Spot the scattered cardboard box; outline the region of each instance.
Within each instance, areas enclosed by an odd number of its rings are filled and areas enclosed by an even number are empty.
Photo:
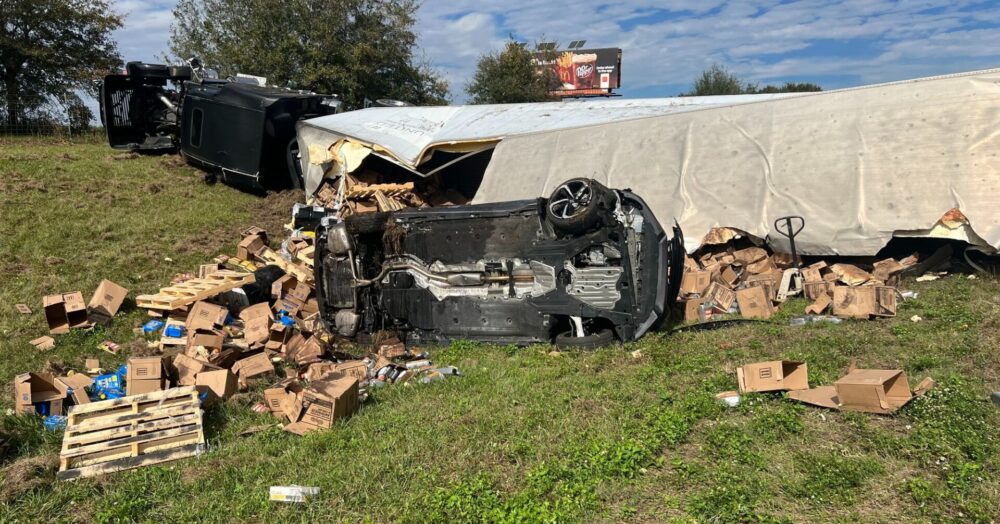
[[[277,384],[265,390],[264,395],[265,403],[273,414],[284,414],[284,409],[283,405],[288,405],[288,402],[293,402],[295,398],[303,389],[301,384],[295,378],[286,378]]]
[[[775,311],[774,307],[764,288],[759,286],[755,286],[742,289],[735,292],[735,296],[742,316],[746,318],[759,318],[766,319],[771,317]]]
[[[107,324],[117,313],[127,297],[128,293],[127,289],[109,280],[104,279],[100,282],[87,306],[89,311],[89,318],[91,322],[101,324]]]
[[[179,352],[174,358],[172,365],[174,369],[178,385],[185,386],[197,386],[196,376],[203,371],[216,368],[212,365]]]
[[[49,413],[53,415],[62,415],[62,400],[68,395],[67,387],[53,375],[48,373],[25,373],[14,376],[15,409],[18,413],[35,414],[35,404],[43,402],[50,402],[50,408]]]
[[[808,379],[807,366],[806,362],[781,360],[747,364],[736,369],[739,388],[740,393],[754,392],[800,390],[808,389]]]
[[[15,308],[17,309],[19,313],[24,315],[28,315],[32,313],[32,311],[28,305],[21,303],[17,303],[19,304],[15,304]]]
[[[330,428],[334,421],[349,416],[355,412],[359,405],[359,391],[357,378],[349,377],[342,377],[332,380],[314,381],[309,388],[304,390],[301,396],[292,403],[291,412],[293,422],[285,426],[285,430],[300,435],[314,430]]]
[[[238,375],[240,381],[245,383],[250,378],[274,372],[274,367],[270,359],[266,353],[262,352],[237,361],[232,365],[232,371]]]
[[[55,347],[55,339],[50,336],[43,336],[29,341],[29,345],[30,344],[39,350],[49,350]]]
[[[228,315],[228,310],[223,307],[203,301],[197,301],[191,308],[185,321],[186,327],[191,330],[204,329],[211,329],[224,326]]]
[[[66,387],[68,396],[71,397],[76,405],[86,404],[90,402],[90,398],[86,391],[87,387],[91,386],[94,382],[92,378],[82,373],[74,373],[68,376],[60,377],[56,379]]]
[[[832,303],[832,299],[829,294],[823,293],[804,309],[806,314],[816,314],[814,315],[822,314]]]
[[[863,319],[867,319],[875,310],[875,287],[852,287],[836,286],[833,291],[833,314],[837,316]]]
[[[866,412],[880,414],[891,414],[906,404],[916,396],[922,395],[934,386],[934,381],[928,377],[921,381],[917,388],[911,391],[904,370],[853,369],[831,386],[823,386],[807,390],[789,392],[789,398],[808,404],[839,410]]]
[[[49,328],[51,334],[67,334],[71,328],[83,328],[90,327],[86,306],[84,302],[82,293],[78,292],[44,296],[43,301],[43,307]]]
[[[238,380],[236,375],[228,369],[209,369],[196,373],[195,380],[196,389],[201,393],[208,392],[208,400],[219,401],[227,399],[233,395],[238,391]]]
[[[238,245],[236,257],[243,260],[249,260],[253,256],[257,255],[267,248],[267,246],[261,235],[253,234],[244,237]]]
[[[711,283],[711,272],[704,270],[696,270],[694,271],[685,271],[683,274],[680,288],[682,293],[689,294],[697,294],[703,296]]]
[[[167,389],[168,384],[162,357],[133,357],[128,359],[127,365],[126,384],[127,394],[131,396]]]

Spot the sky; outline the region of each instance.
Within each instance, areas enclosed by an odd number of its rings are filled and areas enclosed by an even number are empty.
[[[714,62],[725,66],[745,80],[762,83],[813,82],[830,89],[997,67],[1000,61],[1000,1],[940,0],[820,0],[798,1],[764,0],[729,1],[719,0],[424,0],[417,13],[418,57],[440,73],[450,84],[453,102],[462,103],[466,97],[464,90],[481,54],[500,49],[510,37],[523,42],[555,41],[564,46],[573,40],[586,39],[586,47],[619,47],[623,49],[622,94],[627,97],[669,97],[690,89],[694,79]],[[168,0],[116,0],[115,9],[126,16],[124,27],[115,33],[124,60],[159,61],[166,52],[173,2]]]

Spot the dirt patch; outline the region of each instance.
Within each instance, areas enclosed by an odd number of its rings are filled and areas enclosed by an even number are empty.
[[[168,167],[184,167],[187,165],[183,157],[179,155],[173,154],[175,155],[165,155],[161,157],[160,161],[161,165]]]
[[[65,259],[53,256],[49,256],[45,258],[45,263],[50,266],[53,266],[63,264],[65,261]]]
[[[110,155],[109,156],[110,159],[118,161],[123,160],[131,160],[139,158],[139,154],[134,152],[128,152],[126,153],[122,153]]]
[[[157,356],[161,353],[157,347],[150,347],[145,339],[139,338],[132,341],[124,345],[122,349],[125,351],[125,354],[131,357],[140,357]]]
[[[40,371],[43,373],[47,373],[52,374],[56,376],[61,376],[65,375],[65,363],[60,359],[55,359],[51,360],[47,360],[45,364]]]
[[[42,456],[27,457],[14,462],[2,470],[3,483],[0,487],[0,502],[8,503],[35,489],[49,485],[54,479],[54,474],[58,466],[58,457],[54,454],[47,454]]]
[[[156,194],[161,192],[163,188],[160,184],[152,183],[151,183],[146,186],[146,191],[152,194]]]
[[[292,209],[295,203],[301,203],[305,201],[304,193],[300,190],[287,190],[285,191],[269,193],[254,210],[252,225],[256,225],[269,232],[269,237],[275,239],[284,238],[283,225],[290,222]]]

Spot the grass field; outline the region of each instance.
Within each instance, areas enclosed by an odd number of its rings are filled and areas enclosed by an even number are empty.
[[[331,430],[299,437],[274,429],[241,438],[240,431],[275,420],[249,410],[265,384],[205,413],[210,452],[196,459],[73,482],[55,481],[53,471],[62,433],[44,431],[38,419],[2,414],[0,429],[10,446],[1,461],[0,521],[416,521],[565,522],[570,521],[711,522],[992,522],[1000,520],[1000,410],[988,403],[989,392],[1000,388],[1000,282],[953,276],[931,283],[906,282],[920,297],[902,304],[897,319],[790,328],[787,319],[805,306],[793,300],[770,322],[707,332],[649,336],[638,343],[581,354],[550,355],[550,347],[511,348],[458,343],[446,348],[429,348],[436,362],[457,365],[466,376],[432,384],[378,389],[355,416]],[[218,253],[234,253],[239,230],[255,223],[276,234],[298,195],[288,193],[259,198],[220,185],[206,186],[197,171],[160,156],[120,159],[102,144],[23,140],[0,142],[0,375],[4,387],[0,407],[12,408],[11,378],[17,373],[40,370],[49,360],[79,370],[85,357],[99,357],[106,368],[123,361],[95,348],[105,338],[127,346],[145,313],[129,307],[107,330],[59,336],[55,350],[40,353],[26,342],[46,333],[41,296],[80,289],[87,298],[103,277],[119,282],[136,294],[155,291],[177,272],[192,271]],[[938,386],[891,417],[835,412],[797,405],[778,394],[748,395],[738,409],[723,409],[712,400],[715,393],[736,388],[733,369],[741,363],[779,358],[807,360],[811,385],[828,384],[844,373],[853,357],[864,367],[905,369],[912,385],[926,375],[938,380]],[[289,505],[267,502],[269,485],[320,486],[322,495],[308,504]],[[35,313],[23,317],[12,306],[28,303]]]

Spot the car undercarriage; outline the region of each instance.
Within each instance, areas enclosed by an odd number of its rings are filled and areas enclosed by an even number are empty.
[[[668,235],[639,196],[625,190],[612,190],[590,179],[574,179],[561,184],[549,198],[497,203],[356,214],[339,221],[327,218],[317,232],[316,281],[321,313],[333,333],[364,340],[381,331],[395,331],[411,342],[447,342],[460,339],[507,344],[555,343],[561,346],[593,347],[613,342],[635,340],[663,321],[677,296],[683,265],[683,238],[678,226]]]

